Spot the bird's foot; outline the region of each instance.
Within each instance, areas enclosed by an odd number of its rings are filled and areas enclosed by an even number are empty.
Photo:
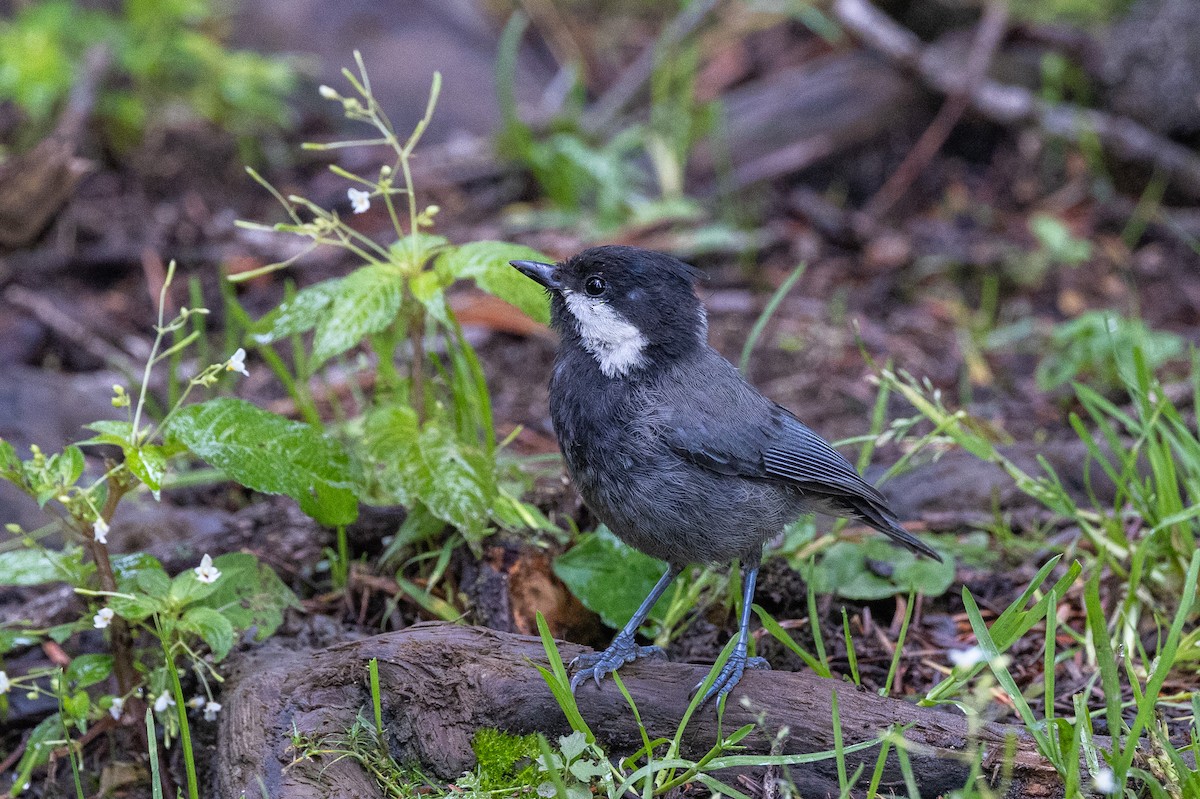
[[[665,652],[658,646],[639,646],[632,638],[618,635],[609,646],[602,652],[579,655],[570,662],[569,668],[575,672],[571,678],[570,687],[573,693],[579,684],[591,676],[598,687],[602,678],[624,664],[645,657],[666,658]]]
[[[719,698],[724,696],[732,690],[740,680],[745,670],[770,670],[770,664],[762,657],[748,657],[746,652],[735,649],[702,699],[700,705],[701,707],[715,697]],[[703,681],[693,689],[693,695],[702,687]]]

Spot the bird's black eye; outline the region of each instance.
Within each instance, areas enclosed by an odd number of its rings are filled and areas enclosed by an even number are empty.
[[[584,288],[586,294],[592,297],[597,297],[603,294],[607,287],[607,283],[602,277],[596,276],[591,276],[585,281]]]

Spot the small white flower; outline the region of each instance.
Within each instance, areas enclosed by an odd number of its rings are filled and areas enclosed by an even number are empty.
[[[6,694],[11,690],[12,684],[6,672],[0,669],[0,695]]]
[[[334,100],[339,99],[339,95],[338,92],[328,85],[321,85],[318,89],[319,95],[324,98]]]
[[[120,720],[124,709],[125,699],[121,697],[114,697],[111,705],[109,709],[110,716],[115,720]]]
[[[112,621],[115,615],[114,611],[108,607],[103,607],[93,616],[93,624],[96,629],[103,629],[108,627]]]
[[[986,659],[983,650],[978,646],[974,646],[964,650],[952,650],[948,652],[948,658],[956,669],[966,670],[982,662]]]
[[[215,721],[218,714],[223,707],[220,703],[211,700],[205,703],[203,712],[204,720],[210,722]]]
[[[105,522],[103,518],[97,518],[93,525],[94,540],[101,544],[107,544],[107,534],[110,529],[109,525]]]
[[[206,553],[202,558],[200,565],[193,570],[196,575],[198,580],[205,583],[214,583],[221,575],[220,570],[213,566],[212,558]]]
[[[1103,794],[1111,794],[1118,793],[1114,772],[1108,768],[1100,768],[1093,776],[1093,786],[1096,791]]]
[[[226,363],[225,366],[226,371],[230,371],[239,373],[245,376],[250,376],[245,364],[246,352],[243,348],[238,348]]]
[[[363,190],[354,188],[350,188],[347,193],[353,210],[355,214],[360,214],[366,212],[370,207],[370,192]]]
[[[156,699],[153,705],[154,711],[160,713],[166,710],[167,708],[176,704],[174,698],[170,695],[169,691],[164,690]]]
[[[187,707],[194,710],[202,707],[205,705],[206,701],[205,697],[197,695],[187,701]]]

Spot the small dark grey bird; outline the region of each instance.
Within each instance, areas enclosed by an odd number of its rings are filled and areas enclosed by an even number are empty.
[[[653,606],[684,567],[694,563],[718,564],[740,559],[744,573],[740,627],[736,647],[703,701],[729,693],[747,668],[767,668],[765,660],[748,657],[749,618],[763,545],[799,516],[810,511],[857,518],[914,551],[941,560],[937,553],[901,527],[885,500],[837,451],[795,416],[748,385],[736,368],[708,345],[706,313],[695,292],[698,270],[668,255],[623,245],[590,248],[558,264],[513,260],[511,265],[549,290],[552,322],[561,339],[550,388],[550,414],[568,469],[588,508],[626,543],[669,564],[665,573],[606,651],[575,658],[571,689],[590,676],[597,682],[623,664],[660,651],[636,644],[635,635]]]

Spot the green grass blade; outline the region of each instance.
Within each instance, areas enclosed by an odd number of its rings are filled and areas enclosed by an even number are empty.
[[[751,607],[758,617],[764,629],[793,652],[805,662],[812,671],[820,676],[828,678],[833,676],[826,665],[819,661],[803,648],[773,617],[757,604]]]
[[[540,638],[549,663],[549,669],[535,663],[567,719],[573,730],[583,732],[589,745],[595,741],[595,737],[580,712],[570,687],[570,681],[553,637],[543,616],[539,611],[536,618]]]
[[[802,262],[793,271],[774,293],[755,322],[743,346],[738,363],[739,372],[746,374],[752,352],[769,321],[777,310],[782,301],[803,275],[806,270],[807,264]]]

